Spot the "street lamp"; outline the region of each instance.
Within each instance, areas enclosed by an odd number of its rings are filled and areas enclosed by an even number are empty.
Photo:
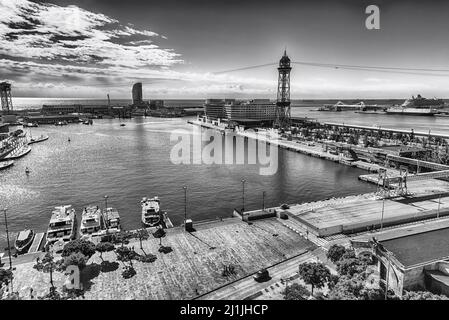
[[[107,202],[108,196],[106,195],[104,196],[105,202],[105,212],[108,217],[108,209]],[[107,233],[108,231],[108,221],[106,220],[104,216],[103,215],[103,219],[105,223],[106,231]]]
[[[184,219],[185,217],[184,221],[184,225],[186,224],[187,216],[187,186],[185,186],[183,187],[184,191]]]
[[[438,203],[437,218],[439,218],[440,211],[441,197],[441,192],[439,195]]]
[[[4,216],[5,224],[7,239],[8,252],[10,268],[11,270],[12,268],[11,249],[10,245],[9,234],[9,233],[7,221],[7,210],[8,209],[4,208]]]
[[[245,179],[243,179],[241,180],[242,184],[242,217],[243,215],[243,214],[245,210],[245,183],[246,182]]]
[[[262,206],[263,208],[263,211],[265,211],[265,192],[264,190],[262,194],[263,198],[262,200],[263,200]]]
[[[383,230],[383,226],[384,212],[385,196],[384,194],[382,201],[382,207],[381,222],[380,228],[381,232]]]

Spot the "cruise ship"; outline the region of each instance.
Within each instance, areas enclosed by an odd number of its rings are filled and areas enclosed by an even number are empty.
[[[56,207],[52,214],[47,231],[47,239],[46,246],[53,244],[58,241],[61,240],[65,242],[75,239],[76,235],[76,214],[74,210],[71,205],[65,205]]]
[[[83,209],[81,220],[80,231],[80,237],[86,237],[98,235],[102,228],[102,216],[101,209],[97,206],[91,206]]]
[[[143,225],[146,227],[154,227],[160,224],[161,222],[160,205],[160,201],[158,197],[157,196],[153,198],[148,198],[144,197],[141,201],[142,211],[142,217],[141,217]]]
[[[445,105],[443,100],[434,98],[435,99],[427,99],[419,95],[416,97],[412,97],[411,99],[407,99],[402,105],[398,106],[394,106],[387,109],[386,112],[388,114],[416,115],[425,116],[433,116],[438,113],[439,113],[439,109],[443,108]]]

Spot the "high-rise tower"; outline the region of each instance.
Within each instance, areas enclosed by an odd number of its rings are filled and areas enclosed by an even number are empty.
[[[142,87],[142,83],[138,82],[139,83],[135,83],[132,88],[132,93],[133,105],[135,106],[139,106],[142,104],[143,100]]]
[[[287,128],[290,124],[291,113],[290,110],[290,70],[291,72],[290,60],[286,53],[285,49],[284,54],[280,60],[278,69],[279,73],[278,82],[277,98],[276,111],[276,118],[274,126],[278,128]]]
[[[1,103],[2,109],[4,114],[9,114],[13,109],[12,99],[11,92],[11,84],[7,82],[4,82],[0,83],[0,91]]]

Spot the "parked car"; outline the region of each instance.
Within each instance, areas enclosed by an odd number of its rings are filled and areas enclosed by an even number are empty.
[[[269,275],[269,274],[268,270],[264,269],[260,270],[253,276],[254,280],[258,282],[264,282],[269,280],[272,278]]]

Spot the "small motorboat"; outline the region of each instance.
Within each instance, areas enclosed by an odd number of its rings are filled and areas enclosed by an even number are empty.
[[[35,236],[34,231],[30,229],[26,229],[18,233],[17,237],[15,241],[15,248],[18,254],[19,253],[25,253],[31,245],[33,241]]]
[[[121,123],[121,124],[119,125],[123,127],[127,125],[123,123]]]
[[[1,161],[0,164],[0,170],[6,169],[12,166],[13,164],[14,166],[14,161],[12,160],[8,160],[10,161]]]
[[[29,168],[27,167],[26,166],[25,172],[27,175],[31,172]]]

